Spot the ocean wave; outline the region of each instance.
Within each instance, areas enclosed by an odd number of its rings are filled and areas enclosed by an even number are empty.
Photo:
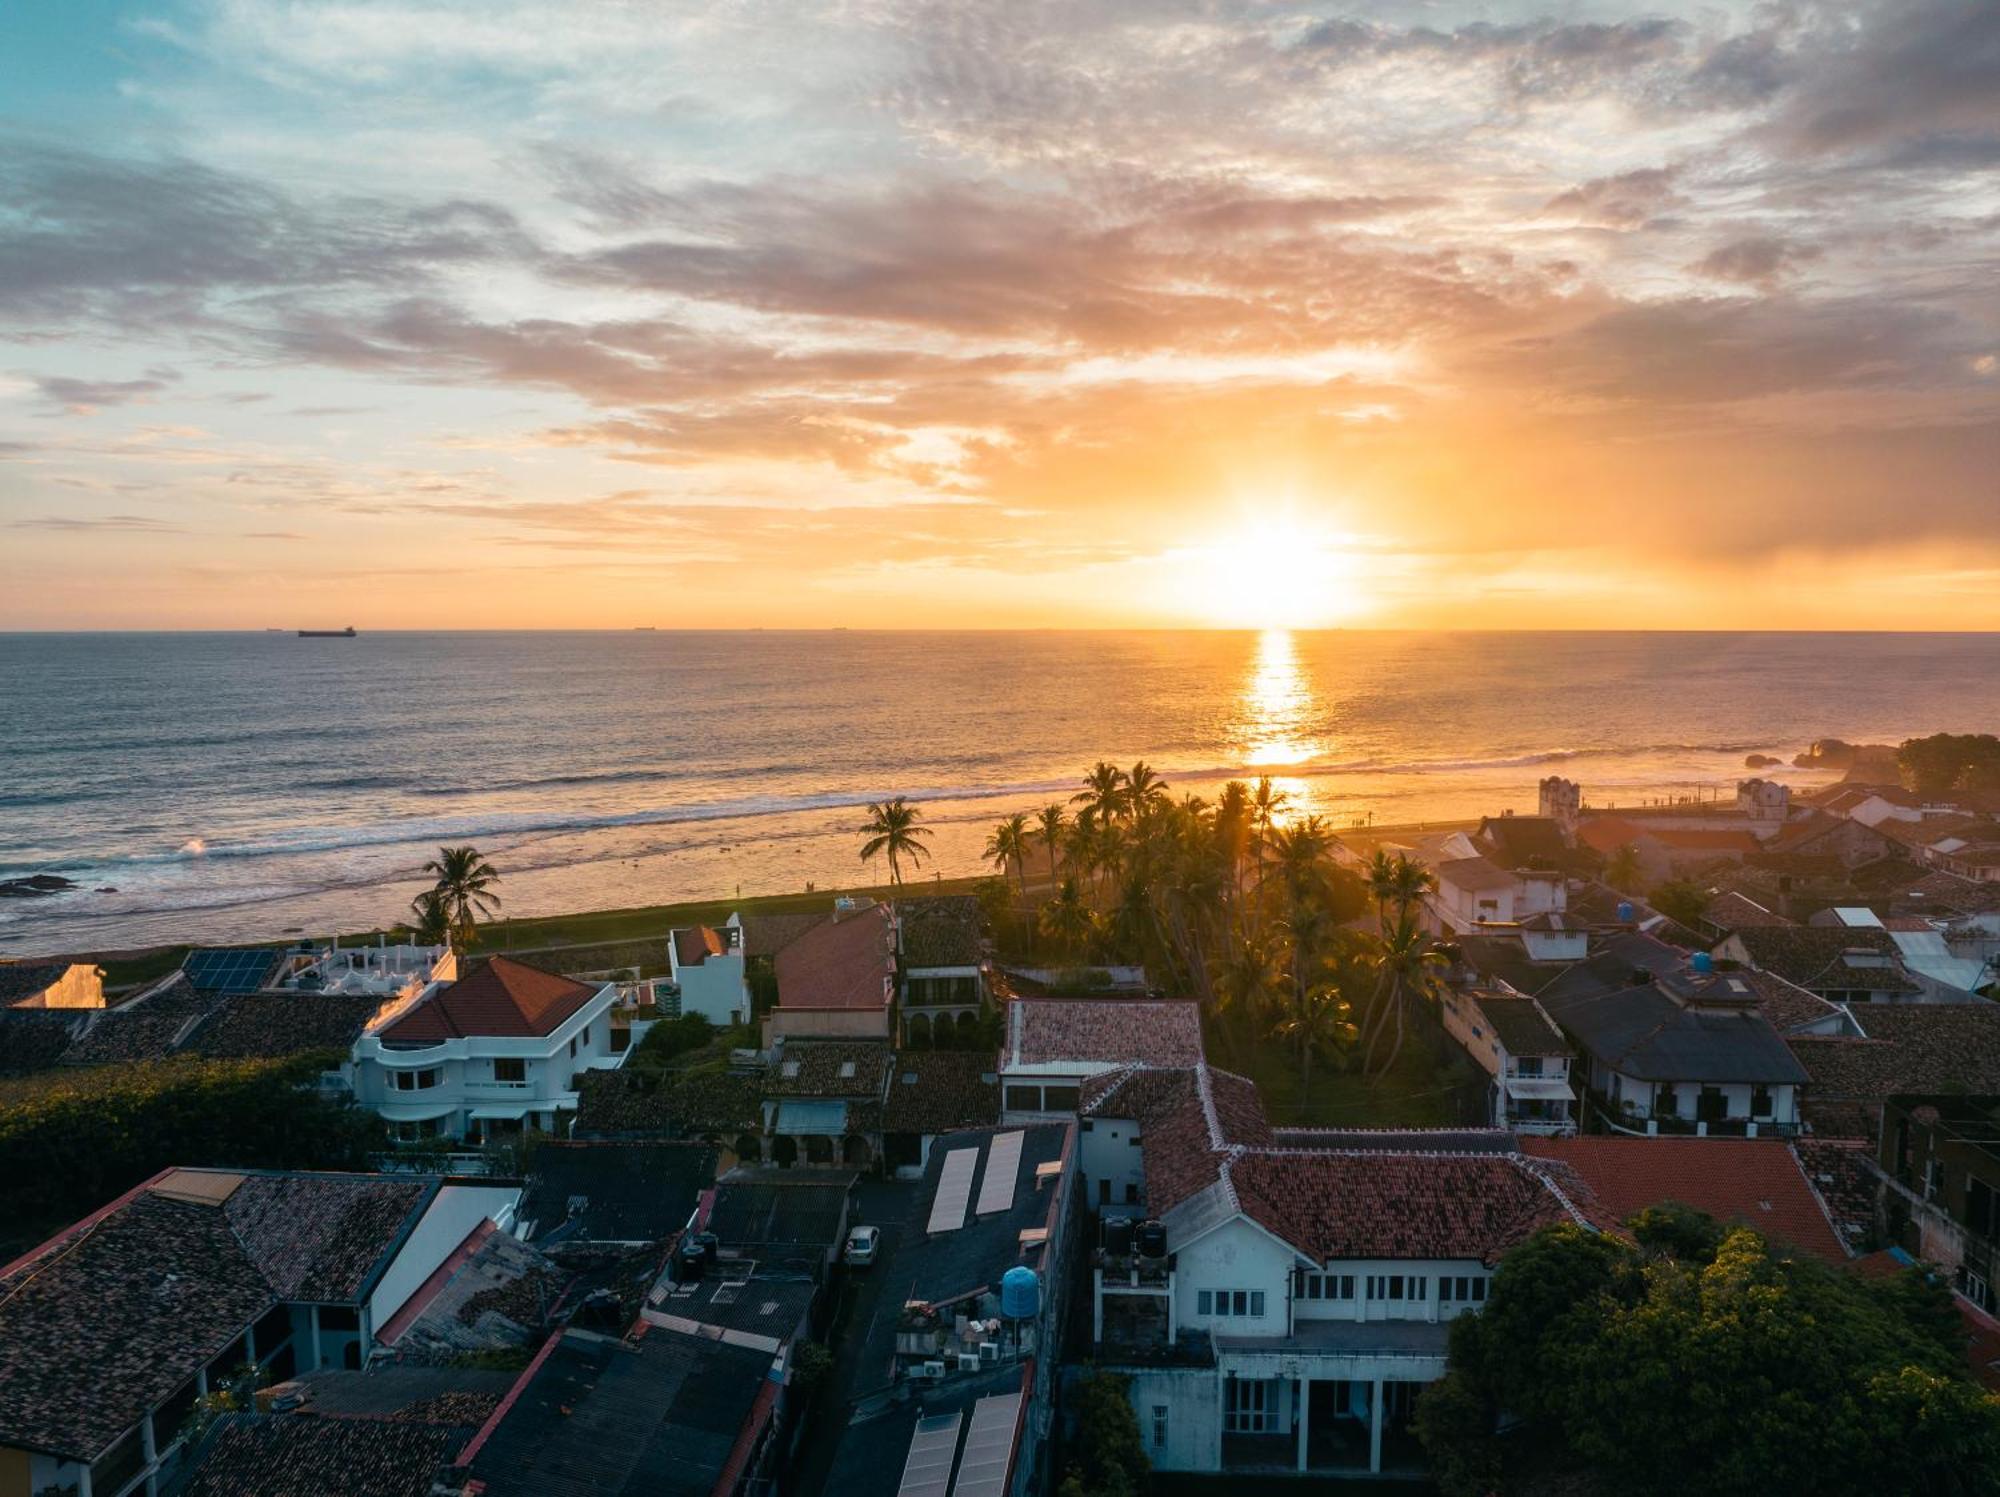
[[[553,808],[514,812],[496,811],[397,819],[353,826],[310,827],[287,833],[230,841],[214,833],[191,836],[174,851],[78,860],[96,869],[170,864],[196,857],[208,860],[295,856],[401,845],[422,846],[464,841],[542,837],[623,828],[769,818],[854,808],[897,796],[928,803],[977,802],[1055,795],[1066,799],[1078,782],[1074,776],[979,786],[926,785],[785,795],[759,795],[687,804],[593,813]],[[1346,776],[1410,776],[1543,766],[1590,758],[1643,757],[1672,753],[1734,754],[1758,745],[1728,743],[1548,748],[1495,757],[1394,761],[1380,759],[1324,760],[1284,765],[1165,768],[1166,779],[1200,783],[1265,774],[1289,779]],[[515,790],[619,782],[647,771],[607,771],[599,774],[555,777],[514,786],[486,786],[482,790]],[[933,818],[946,821],[975,820],[977,812]]]

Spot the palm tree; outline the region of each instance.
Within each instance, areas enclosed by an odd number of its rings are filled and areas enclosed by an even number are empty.
[[[452,936],[450,911],[441,889],[434,888],[423,891],[412,900],[411,909],[416,917],[413,928],[413,937],[417,944],[433,946],[448,944]]]
[[[1255,851],[1258,875],[1261,882],[1266,846],[1271,836],[1275,820],[1288,803],[1289,798],[1286,792],[1275,787],[1269,776],[1263,776],[1257,781],[1249,801],[1252,825],[1255,831]]]
[[[1127,787],[1125,773],[1109,762],[1099,761],[1084,779],[1084,788],[1071,797],[1072,804],[1082,805],[1102,823],[1109,824],[1121,814],[1127,804]]]
[[[1054,898],[1043,905],[1039,915],[1039,924],[1042,931],[1058,941],[1074,956],[1081,957],[1087,954],[1090,942],[1097,929],[1098,917],[1085,898],[1076,878],[1071,876],[1063,879]]]
[[[1394,858],[1383,848],[1377,846],[1370,858],[1365,876],[1365,884],[1370,895],[1375,901],[1378,913],[1378,930],[1385,935],[1388,929],[1388,907],[1395,899],[1399,890],[1398,858]]]
[[[1057,882],[1057,861],[1059,848],[1064,830],[1068,823],[1067,812],[1062,803],[1049,803],[1035,817],[1036,835],[1046,849],[1050,866],[1050,881],[1052,888]]]
[[[479,917],[491,918],[502,902],[494,890],[500,877],[475,846],[440,847],[438,858],[426,863],[423,871],[435,878],[433,892],[446,910],[448,927],[453,943],[462,947],[471,944]]]
[[[1026,897],[1025,862],[1030,842],[1029,819],[1026,813],[1015,813],[997,825],[986,845],[985,856],[1003,875],[1011,869],[1015,873],[1024,901]]]
[[[1385,1075],[1394,1067],[1405,1039],[1406,1015],[1412,1003],[1435,996],[1439,973],[1449,962],[1410,912],[1404,911],[1383,938],[1376,959],[1378,974],[1386,988],[1386,999],[1370,1017],[1366,1065],[1393,1021],[1394,1041],[1379,1074]]]
[[[1143,820],[1150,813],[1167,803],[1168,785],[1144,760],[1135,763],[1125,776],[1126,789],[1125,793],[1126,805],[1135,820]]]
[[[1357,1031],[1352,1019],[1352,1007],[1337,983],[1323,980],[1300,993],[1294,1012],[1279,1023],[1275,1030],[1279,1035],[1296,1040],[1299,1046],[1301,1066],[1299,1101],[1302,1108],[1309,1104],[1311,1066],[1314,1052],[1324,1049],[1342,1053],[1354,1044]]]
[[[1211,976],[1219,1017],[1236,1019],[1235,1030],[1260,1028],[1268,1014],[1282,1002],[1288,984],[1277,957],[1265,940],[1253,933],[1230,945]],[[1232,1034],[1231,1049],[1239,1048]]]
[[[920,864],[929,854],[923,843],[931,834],[929,829],[920,825],[922,814],[920,807],[909,804],[903,796],[889,801],[869,804],[868,809],[869,819],[860,829],[866,839],[859,855],[864,863],[881,854],[886,854],[889,865],[892,891],[902,885],[901,860],[906,857],[914,864]]]

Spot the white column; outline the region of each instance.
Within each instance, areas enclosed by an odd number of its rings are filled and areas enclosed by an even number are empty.
[[[1379,1474],[1381,1467],[1383,1381],[1378,1378],[1372,1382],[1371,1403],[1370,1472]]]
[[[1297,1431],[1297,1470],[1302,1473],[1308,1469],[1308,1430],[1310,1395],[1310,1380],[1302,1375],[1295,1382],[1295,1391]]]
[[[1177,1342],[1177,1292],[1176,1271],[1169,1269],[1167,1284],[1168,1337],[1170,1345]]]
[[[91,1468],[87,1462],[81,1464],[79,1470],[78,1497],[93,1497]]]

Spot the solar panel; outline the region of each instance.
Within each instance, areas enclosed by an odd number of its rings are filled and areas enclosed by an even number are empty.
[[[897,1497],[944,1497],[948,1490],[962,1416],[959,1411],[948,1414],[920,1418],[914,1431]]]
[[[974,1147],[951,1150],[945,1157],[940,1173],[927,1228],[928,1233],[952,1231],[963,1226],[971,1193],[973,1175],[980,1151]]]
[[[214,993],[237,993],[254,991],[261,987],[274,964],[274,952],[264,948],[215,948],[190,951],[183,963],[183,969],[192,985],[200,991]]]
[[[983,1398],[974,1406],[964,1451],[950,1497],[999,1497],[1005,1488],[1013,1454],[1015,1433],[1022,1399],[1021,1392]]]
[[[980,1185],[975,1212],[976,1216],[1009,1209],[1013,1202],[1024,1137],[1021,1131],[998,1134],[990,1142],[985,1173]]]

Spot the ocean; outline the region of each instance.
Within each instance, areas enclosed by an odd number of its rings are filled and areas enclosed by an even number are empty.
[[[531,915],[881,880],[858,859],[861,807],[895,794],[921,802],[935,834],[923,876],[975,873],[990,827],[1009,812],[1065,798],[1092,761],[1147,759],[1180,791],[1212,795],[1226,778],[1272,774],[1301,810],[1379,825],[1534,810],[1539,778],[1561,771],[1601,804],[1734,786],[1750,752],[1790,757],[1818,737],[1871,741],[2000,727],[2000,635],[1765,634],[620,632],[616,633],[383,633],[312,641],[284,633],[0,635],[0,878],[58,872],[84,887],[44,900],[0,900],[0,952],[14,955],[371,929],[401,919],[438,844],[475,842],[498,869],[507,913]]]

